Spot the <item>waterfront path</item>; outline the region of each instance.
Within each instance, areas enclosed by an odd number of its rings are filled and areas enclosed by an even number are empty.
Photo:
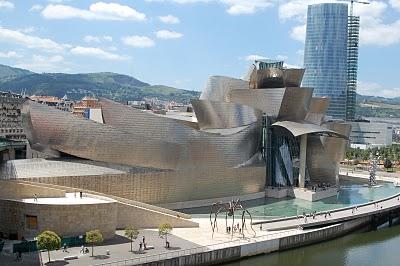
[[[389,182],[393,183],[394,182],[399,182],[400,180],[400,173],[396,172],[391,172],[377,171],[376,174],[376,180],[378,181]],[[351,169],[341,168],[339,172],[340,175],[349,177],[350,178],[352,177],[365,179],[369,179],[370,175],[369,171],[359,170],[354,171]]]
[[[283,218],[263,221],[254,222],[253,225],[259,225],[265,230],[271,231],[298,228],[310,228],[320,226],[335,224],[359,218],[370,216],[387,212],[400,208],[400,194],[396,194],[396,195],[376,201],[368,203],[334,210],[326,212],[320,212],[315,215],[308,214],[304,215]]]

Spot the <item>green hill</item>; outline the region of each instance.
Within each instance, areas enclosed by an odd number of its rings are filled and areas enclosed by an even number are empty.
[[[0,79],[3,80],[12,80],[12,79],[27,75],[33,74],[33,72],[30,72],[30,71],[18,68],[15,68],[0,64]]]
[[[26,94],[31,95],[49,95],[63,97],[66,93],[69,98],[76,100],[88,95],[92,95],[98,97],[103,97],[119,101],[137,100],[141,100],[145,97],[156,97],[161,100],[174,101],[188,103],[190,99],[199,97],[199,92],[178,89],[160,85],[151,85],[134,78],[130,76],[108,72],[80,74],[46,73],[40,74],[34,73],[26,70],[0,65],[0,90],[19,93],[23,90],[26,90]]]

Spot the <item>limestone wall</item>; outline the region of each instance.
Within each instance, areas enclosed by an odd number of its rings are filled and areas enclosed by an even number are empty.
[[[38,198],[42,198],[47,197],[51,198],[58,197],[65,197],[65,191],[60,189],[48,188],[36,185],[31,184],[21,183],[17,181],[0,181],[0,198],[7,199],[14,199],[33,198],[35,193]]]
[[[206,169],[202,168],[191,171],[172,171],[145,173],[133,173],[117,175],[87,176],[65,177],[47,177],[24,179],[31,181],[85,189],[102,193],[152,204],[160,204],[199,200],[213,198],[226,197],[236,195],[243,195],[260,192],[264,191],[265,181],[265,167],[245,167],[243,168],[231,168],[221,169],[212,173]]]
[[[110,196],[97,192],[83,190],[82,192],[89,194],[93,198],[97,198],[105,200],[109,200],[111,199],[117,201],[118,214],[117,223],[117,229],[123,229],[130,225],[134,225],[138,228],[156,228],[163,223],[170,223],[174,228],[185,227],[198,227],[198,224],[190,220],[191,216],[186,214],[155,206],[114,196]],[[75,190],[70,188],[52,184],[45,184],[41,183],[40,185],[52,188],[64,189],[69,192],[73,192]],[[23,182],[30,183],[25,181]]]
[[[92,204],[66,205],[39,204],[22,202],[11,200],[0,200],[0,232],[7,233],[18,233],[19,239],[23,236],[26,238],[36,237],[40,232],[47,230],[53,231],[62,236],[74,236],[83,234],[90,230],[97,229],[101,231],[105,239],[110,238],[114,236],[117,223],[117,203],[115,202]],[[26,215],[37,216],[37,229],[28,229]]]

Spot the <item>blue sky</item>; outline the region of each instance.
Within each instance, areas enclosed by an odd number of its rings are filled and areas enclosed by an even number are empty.
[[[162,84],[190,90],[201,90],[209,76],[214,75],[242,76],[252,60],[257,57],[284,59],[288,65],[302,66],[305,32],[305,23],[307,4],[337,1],[313,0],[133,0],[128,1],[118,0],[103,1],[77,0],[0,0],[0,63],[25,68],[37,72],[58,72],[75,73],[107,71],[128,74],[151,84]],[[397,65],[400,58],[400,0],[373,1],[367,6],[357,5],[355,9],[356,14],[361,16],[361,39],[359,73],[359,93],[389,97],[400,96],[400,79]]]

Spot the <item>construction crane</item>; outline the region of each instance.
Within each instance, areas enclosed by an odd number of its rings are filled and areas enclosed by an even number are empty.
[[[370,4],[370,2],[363,1],[353,0],[344,0],[342,1],[350,2],[350,14],[351,18],[353,15],[353,11],[354,3],[363,4]]]

